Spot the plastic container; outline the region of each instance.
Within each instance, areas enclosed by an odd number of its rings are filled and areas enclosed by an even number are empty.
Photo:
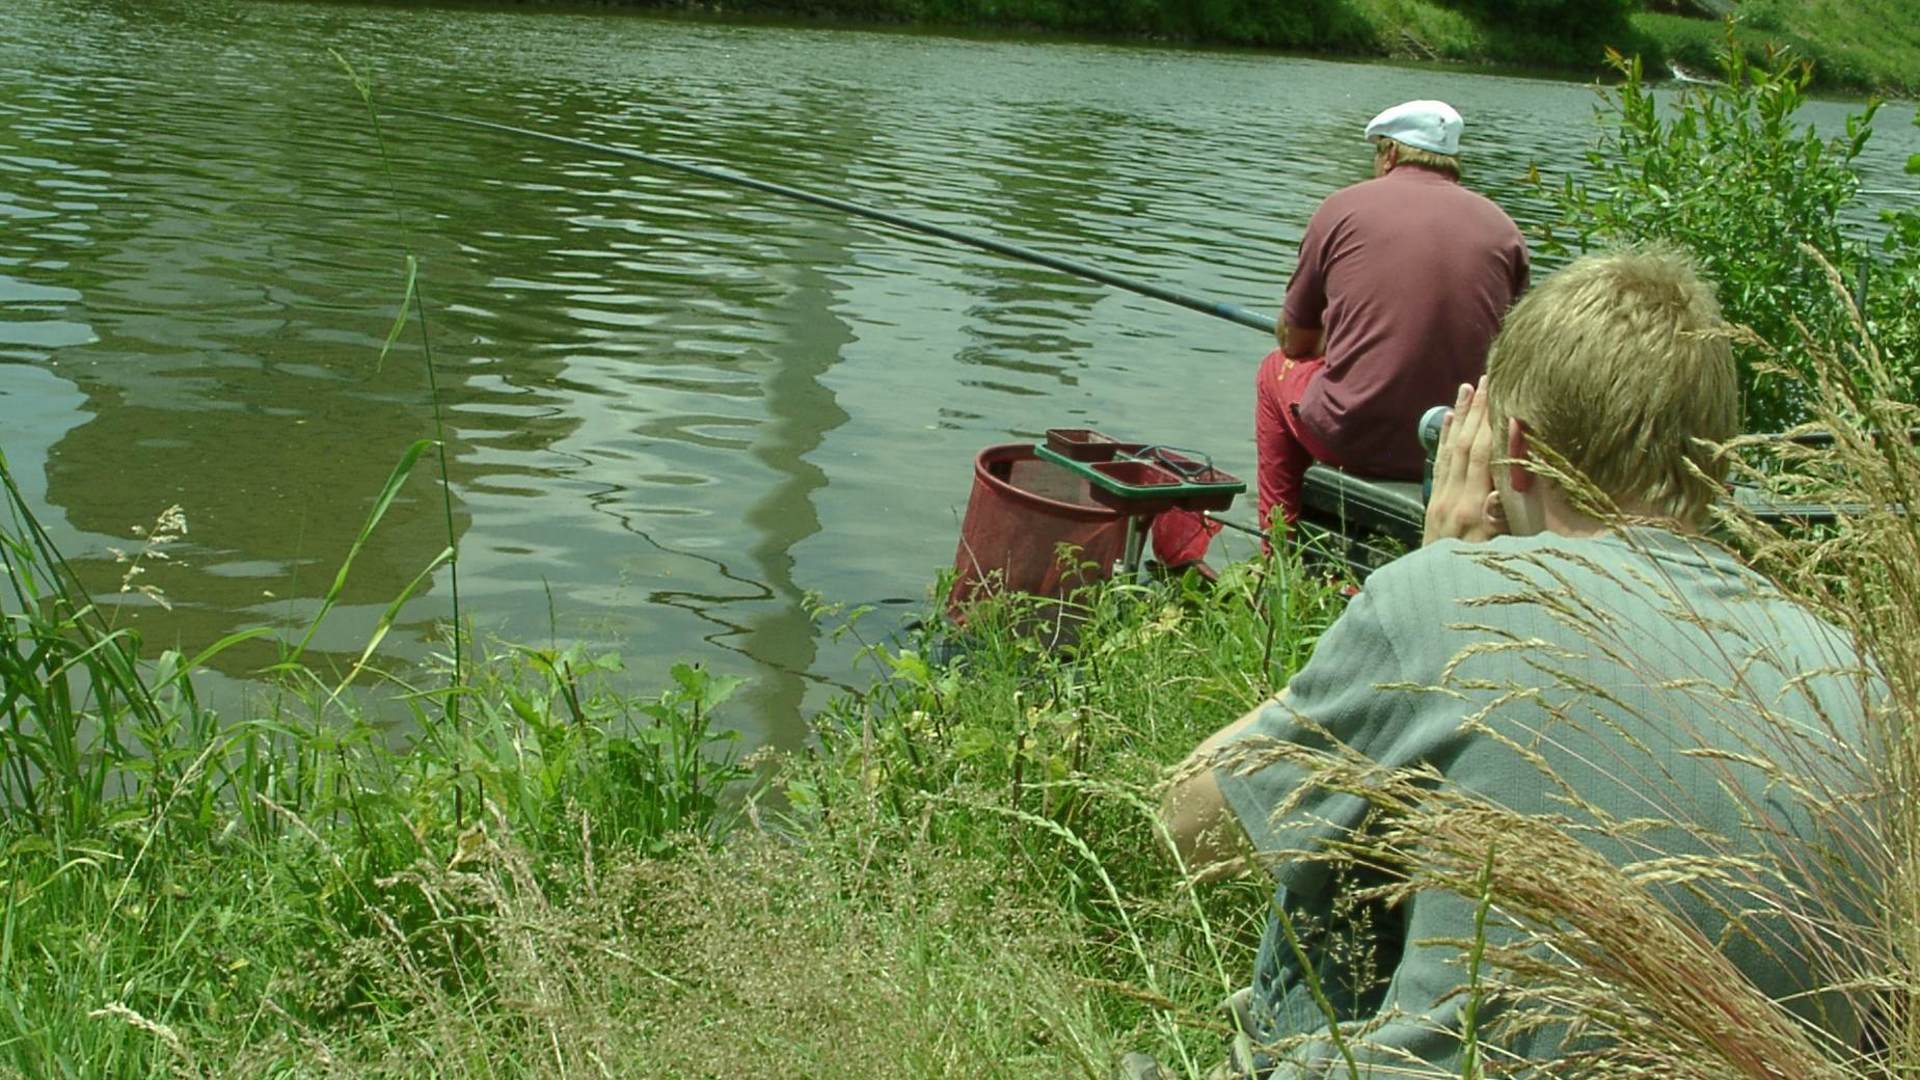
[[[1174,488],[1181,485],[1181,478],[1169,470],[1151,462],[1135,460],[1116,460],[1096,463],[1090,466],[1093,472],[1113,481],[1119,488],[1148,490]]]
[[[1040,459],[1031,444],[1006,444],[987,447],[976,456],[973,484],[955,557],[956,579],[948,599],[949,615],[964,622],[964,607],[977,598],[997,592],[1012,591],[1060,599],[1075,589],[1105,579],[1124,552],[1127,514],[1097,502],[1085,477],[1055,463]],[[1069,562],[1059,557],[1062,544],[1077,549]]]
[[[1086,479],[1091,485],[1091,499],[1125,514],[1145,516],[1173,509],[1198,512],[1226,510],[1246,487],[1245,483],[1205,462],[1168,448],[1135,443],[1112,442],[1071,444],[1055,441],[1050,430],[1048,443],[1036,449],[1036,455]]]
[[[1075,452],[1097,447],[1114,445],[1115,441],[1097,430],[1080,428],[1051,428],[1045,432],[1047,445],[1055,451],[1065,453],[1080,460],[1088,460]]]

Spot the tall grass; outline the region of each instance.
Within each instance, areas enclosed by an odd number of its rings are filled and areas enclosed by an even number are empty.
[[[338,682],[299,662],[296,642],[276,669],[286,689],[226,718],[203,705],[193,675],[222,650],[261,631],[232,635],[196,655],[143,656],[137,634],[113,629],[75,580],[0,459],[0,563],[7,593],[0,597],[0,811],[0,1062],[27,1076],[144,1074],[156,1067],[197,1074],[217,1058],[233,1066],[267,1042],[309,1063],[335,1056],[316,1032],[389,1051],[432,1030],[458,1061],[487,1062],[499,1033],[532,1022],[527,1012],[501,1008],[502,994],[533,993],[529,1010],[581,992],[559,952],[531,958],[525,928],[570,898],[595,851],[662,853],[726,830],[740,804],[725,793],[747,777],[711,720],[735,685],[691,666],[676,667],[674,687],[650,700],[614,692],[606,677],[618,660],[573,649],[499,649],[461,678],[428,671],[429,688],[398,694],[411,716],[403,739]],[[470,701],[464,721],[453,723],[449,696]],[[377,500],[361,539],[376,527],[387,500]],[[555,1065],[572,1061],[573,1048],[551,1047]],[[374,629],[371,654],[393,613]],[[411,454],[388,487],[404,482]]]
[[[136,635],[106,629],[13,487],[1,537],[12,596],[1,610],[9,688],[0,751],[15,798],[0,829],[0,1068],[32,1076],[255,1072],[478,1075],[601,1074],[644,1056],[663,1074],[875,1075],[908,1063],[919,1073],[1102,1075],[1115,1052],[1146,1031],[1200,1067],[1221,1029],[1210,1007],[1245,966],[1255,896],[1194,895],[1160,855],[1144,793],[1166,758],[1285,679],[1336,609],[1336,595],[1298,567],[1234,568],[1221,589],[1114,587],[1087,598],[1076,650],[1042,649],[1018,600],[979,611],[974,651],[956,665],[929,664],[933,639],[868,648],[888,674],[820,717],[821,747],[782,772],[783,812],[737,791],[746,776],[711,723],[736,684],[682,665],[665,694],[637,699],[610,689],[618,661],[577,648],[493,648],[453,684],[447,671],[380,675],[411,712],[405,739],[292,655],[278,667],[287,688],[241,718],[214,716],[192,691],[198,657],[144,657]],[[451,692],[468,701],[458,727],[438,699]]]
[[[1073,1075],[1106,1076],[1119,1051],[1148,1045],[1196,1076],[1213,1066],[1226,1026],[1218,1003],[1245,980],[1269,890],[1252,881],[1194,890],[1160,838],[1153,788],[1164,769],[1223,723],[1275,692],[1305,659],[1343,601],[1325,575],[1288,550],[1272,562],[1233,565],[1210,587],[1191,577],[1154,585],[1110,584],[1089,591],[1067,609],[1010,596],[970,610],[961,658],[943,666],[928,662],[934,642],[889,643],[866,650],[880,668],[871,690],[838,699],[818,720],[819,754],[789,769],[783,784],[809,830],[834,843],[932,852],[931,873],[969,866],[999,867],[997,894],[978,902],[1026,906],[1069,935],[1056,977],[1076,985],[1107,1056],[1074,1062]],[[1066,618],[1071,636],[1048,629],[1046,619]]]
[[[775,781],[787,804],[735,803],[762,827],[728,834],[718,800],[660,814],[640,809],[713,778],[696,732],[730,687],[687,668],[664,699],[631,701],[603,688],[611,662],[576,650],[507,649],[473,666],[464,742],[429,695],[420,705],[416,743],[397,752],[343,697],[307,697],[330,711],[324,727],[277,716],[230,726],[218,751],[180,737],[174,749],[217,777],[203,816],[121,781],[127,800],[105,799],[107,824],[57,843],[16,819],[5,835],[7,911],[0,923],[0,1006],[6,1059],[23,1075],[177,1072],[390,1075],[619,1075],[643,1061],[646,1075],[1106,1075],[1121,1050],[1150,1049],[1184,1075],[1206,1075],[1227,1041],[1218,1001],[1245,980],[1270,887],[1256,879],[1202,887],[1186,881],[1155,835],[1150,794],[1166,763],[1286,681],[1341,603],[1318,575],[1285,563],[1230,568],[1221,588],[1113,586],[1086,597],[1072,649],[1042,647],[1019,600],[975,613],[972,647],[956,664],[933,663],[934,640],[874,642],[866,652],[886,673],[821,716],[818,748],[789,762]],[[1913,1059],[1906,1027],[1879,1028],[1904,1057],[1840,1059],[1793,1033],[1651,899],[1647,874],[1570,856],[1546,823],[1367,776],[1368,796],[1406,810],[1383,849],[1423,888],[1456,888],[1487,923],[1471,980],[1488,1002],[1574,1002],[1612,1024],[1617,1064],[1669,1075],[1743,1075],[1706,1048],[1751,1045],[1812,1075],[1886,1075]],[[1513,1023],[1548,1015],[1508,1005],[1481,1011],[1475,1037],[1488,1073],[1503,1071]],[[1831,593],[1814,540],[1781,535],[1762,559],[1801,569]],[[1914,988],[1899,965],[1855,966],[1857,981],[1891,1003]],[[453,820],[451,758],[484,795],[484,817]],[[1716,997],[1654,991],[1633,981],[1660,969]],[[1542,966],[1521,943],[1550,944],[1559,963]],[[654,761],[684,765],[676,782],[650,770]],[[1324,781],[1361,785],[1332,763]],[[1913,687],[1911,659],[1888,678]],[[1858,618],[1912,619],[1879,606]],[[148,683],[171,667],[134,665]],[[1911,947],[1890,935],[1876,956]]]

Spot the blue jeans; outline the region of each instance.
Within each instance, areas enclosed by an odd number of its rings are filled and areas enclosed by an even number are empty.
[[[1382,1006],[1388,981],[1404,945],[1404,932],[1395,913],[1378,902],[1343,899],[1345,888],[1329,888],[1327,895],[1302,896],[1277,888],[1256,957],[1247,1020],[1255,1050],[1253,1062],[1240,1063],[1256,1076],[1265,1076],[1277,1064],[1272,1055],[1259,1049],[1325,1033],[1331,1023],[1350,1024],[1373,1018]],[[1326,1006],[1316,999],[1301,960],[1302,952],[1311,965]]]

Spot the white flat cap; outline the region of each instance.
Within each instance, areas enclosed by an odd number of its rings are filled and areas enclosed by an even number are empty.
[[[1463,122],[1459,113],[1448,104],[1435,100],[1415,100],[1396,105],[1381,112],[1370,121],[1364,132],[1369,142],[1384,137],[1414,148],[1449,156],[1456,156]]]

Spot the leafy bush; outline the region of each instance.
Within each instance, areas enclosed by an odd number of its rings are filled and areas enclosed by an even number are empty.
[[[1887,356],[1896,381],[1910,402],[1920,397],[1915,388],[1920,388],[1920,211],[1910,208],[1881,215],[1889,230],[1882,243],[1883,255],[1873,286],[1867,290],[1867,308],[1862,314],[1869,334]],[[1904,168],[1907,175],[1920,181],[1920,154],[1911,154]],[[1914,126],[1920,127],[1920,112],[1913,117]]]
[[[1786,30],[1786,15],[1780,0],[1746,0],[1740,5],[1737,16],[1740,22],[1756,30],[1777,32]]]
[[[1774,430],[1808,418],[1807,384],[1777,371],[1779,364],[1805,374],[1812,362],[1799,329],[1804,326],[1820,343],[1839,344],[1852,333],[1847,316],[1827,285],[1826,272],[1801,245],[1811,244],[1839,266],[1850,281],[1867,280],[1866,307],[1894,341],[1909,333],[1913,237],[1894,236],[1894,259],[1875,266],[1869,245],[1846,228],[1841,215],[1859,192],[1858,160],[1871,134],[1876,104],[1847,117],[1844,133],[1825,140],[1796,117],[1812,77],[1811,66],[1776,51],[1760,66],[1750,63],[1729,33],[1719,54],[1720,82],[1685,88],[1667,103],[1644,81],[1640,60],[1610,53],[1609,60],[1625,81],[1604,93],[1602,135],[1586,157],[1595,179],[1580,182],[1569,176],[1550,189],[1560,214],[1542,233],[1546,252],[1583,251],[1628,242],[1666,240],[1690,250],[1717,284],[1725,313],[1777,348],[1777,356],[1752,343],[1737,346],[1750,430]],[[1913,385],[1910,361],[1904,379],[1907,394]]]
[[[1452,0],[1452,6],[1488,23],[1527,29],[1551,29],[1561,37],[1590,40],[1623,30],[1627,23],[1627,16],[1639,6],[1634,0]]]

